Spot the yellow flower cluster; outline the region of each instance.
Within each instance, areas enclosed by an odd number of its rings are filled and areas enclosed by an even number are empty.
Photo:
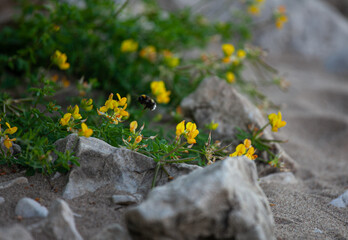
[[[151,62],[155,62],[157,58],[157,52],[155,47],[151,45],[150,45],[146,47],[141,50],[139,54],[142,58],[146,59]]]
[[[62,53],[58,50],[56,50],[52,57],[52,60],[53,64],[57,65],[61,70],[65,70],[69,68],[70,66],[70,64],[66,62],[67,60],[67,55],[64,53]]]
[[[164,59],[165,64],[169,67],[174,68],[179,65],[180,61],[181,60],[177,57],[173,56],[172,52],[166,49],[162,51],[162,52]]]
[[[117,94],[118,101],[113,99],[113,94],[112,92],[109,96],[108,100],[106,101],[104,106],[103,106],[99,109],[97,109],[98,114],[106,117],[111,120],[111,123],[116,124],[123,121],[123,119],[128,117],[129,113],[125,110],[127,107],[127,98],[123,96],[122,99],[118,93]]]
[[[247,157],[251,160],[255,160],[258,156],[253,154],[255,153],[255,151],[254,147],[251,146],[251,141],[249,139],[245,139],[243,144],[239,144],[236,148],[235,152],[229,155],[231,157],[240,156],[245,155]]]
[[[286,14],[286,10],[285,6],[282,6],[282,5],[278,7],[274,14],[275,20],[275,24],[277,28],[278,29],[282,29],[285,22],[286,23],[288,20],[288,18]]]
[[[284,127],[286,125],[286,121],[284,121],[283,122],[281,113],[279,110],[278,115],[274,113],[268,115],[269,122],[272,127],[272,131],[275,132],[277,132],[279,128]]]
[[[0,136],[3,136],[4,138],[3,143],[6,148],[9,149],[12,147],[12,142],[17,140],[15,139],[17,138],[10,139],[8,135],[8,134],[11,135],[17,132],[18,128],[16,127],[11,127],[11,125],[7,122],[5,122],[7,128],[2,134],[1,125],[0,123]],[[1,122],[1,118],[0,120]]]
[[[124,40],[121,44],[121,52],[133,52],[137,51],[138,47],[138,43],[132,39],[126,39],[128,40]]]
[[[235,47],[231,44],[223,44],[222,47],[221,46],[224,56],[222,59],[222,62],[227,64],[231,62],[234,66],[238,66],[246,57],[247,54],[245,50],[241,49],[239,49],[236,51],[235,52]],[[225,78],[228,83],[235,83],[236,79],[236,76],[234,72],[232,71],[235,71],[233,66],[232,65],[232,70],[227,71],[225,77]]]
[[[260,9],[264,2],[264,0],[255,0],[249,4],[247,10],[250,15],[258,16],[260,13]]]
[[[69,112],[65,114],[64,115],[60,120],[60,124],[63,126],[67,126],[67,130],[72,132],[77,133],[81,136],[89,137],[93,134],[93,130],[88,128],[86,124],[84,122],[85,120],[82,121],[81,125],[81,129],[79,130],[74,129],[74,127],[79,123],[74,123],[75,120],[79,120],[83,118],[79,112],[79,108],[76,104],[74,107],[70,106],[69,106],[67,110]]]
[[[185,120],[181,121],[176,127],[176,139],[179,140],[181,135],[185,135],[184,136],[187,140],[188,144],[195,144],[196,142],[195,138],[199,133],[199,132],[195,123],[189,122],[186,125],[186,130],[185,127]]]
[[[156,101],[159,103],[167,104],[170,100],[169,95],[170,97],[171,91],[166,91],[165,83],[162,81],[152,81],[150,85],[152,93],[156,98]]]
[[[210,130],[216,130],[218,128],[219,124],[214,122],[214,120],[213,120],[208,124],[205,126]]]

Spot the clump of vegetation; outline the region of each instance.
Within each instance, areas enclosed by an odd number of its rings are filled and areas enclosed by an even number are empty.
[[[131,12],[127,1],[120,5],[111,0],[96,1],[84,0],[84,6],[77,6],[52,0],[43,5],[36,5],[26,1],[20,1],[21,13],[14,20],[13,24],[0,30],[0,48],[4,50],[0,54],[0,88],[7,90],[0,93],[0,123],[8,128],[0,133],[2,143],[0,164],[24,166],[30,174],[37,172],[47,175],[57,172],[66,172],[74,165],[78,165],[78,159],[70,152],[61,153],[55,150],[54,142],[72,133],[85,137],[93,136],[103,140],[116,147],[125,147],[150,156],[157,162],[156,173],[166,164],[189,161],[202,165],[210,164],[229,155],[234,156],[245,155],[253,160],[257,158],[254,152],[271,150],[260,137],[263,129],[251,135],[249,140],[244,141],[245,152],[239,145],[234,153],[230,153],[219,142],[211,143],[211,135],[200,133],[195,123],[191,122],[186,123],[177,107],[181,100],[196,88],[204,76],[216,75],[251,95],[257,101],[266,98],[257,91],[256,85],[245,80],[241,74],[247,61],[256,64],[267,72],[271,68],[262,61],[263,52],[259,48],[248,46],[253,11],[249,10],[240,15],[238,23],[210,22],[202,16],[194,15],[187,9],[174,14],[163,11],[152,1],[144,1],[144,10],[139,13]],[[165,112],[174,112],[173,125],[177,124],[175,134],[169,131],[166,137],[164,133],[145,128],[144,110],[132,104],[132,100],[142,94],[151,95]],[[193,47],[204,47],[215,36],[220,36],[223,42],[220,56],[210,56],[203,53],[198,59],[183,59],[181,53]],[[57,104],[55,96],[67,88],[75,88],[77,93],[69,99],[70,105],[66,108]],[[103,98],[91,98],[92,89],[102,90],[110,95],[102,106]],[[276,17],[279,26],[285,22],[285,11],[280,11]],[[219,126],[213,122],[206,127],[212,131]],[[278,114],[269,124],[279,127],[276,123]],[[13,151],[14,144],[21,146],[21,151]],[[256,1],[257,7],[261,7],[262,1]],[[148,110],[153,110],[157,106],[149,106]],[[161,119],[159,114],[153,121]],[[57,158],[53,161],[53,152]],[[137,127],[142,120],[142,127]],[[116,94],[110,93],[111,88]],[[9,138],[13,134],[16,138]]]

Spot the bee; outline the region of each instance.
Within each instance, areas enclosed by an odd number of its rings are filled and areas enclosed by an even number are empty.
[[[154,100],[148,96],[146,95],[140,95],[138,99],[139,103],[141,103],[144,107],[144,109],[148,108],[149,109],[152,111],[156,109],[156,104],[155,100]]]

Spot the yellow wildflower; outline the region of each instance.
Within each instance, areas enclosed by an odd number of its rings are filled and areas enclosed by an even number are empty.
[[[288,19],[286,15],[280,15],[276,20],[275,24],[278,29],[282,29],[284,24],[285,23],[289,20]]]
[[[156,59],[156,49],[155,47],[150,45],[151,46],[148,46],[141,50],[139,54],[140,56],[141,57],[146,59],[152,62],[154,62]]]
[[[270,123],[272,127],[272,131],[275,132],[277,132],[279,128],[284,127],[286,125],[286,121],[282,121],[282,116],[280,111],[279,111],[277,116],[275,113],[270,114],[269,116],[268,114],[269,123]]]
[[[72,117],[77,120],[82,119],[82,117],[80,113],[79,114],[79,109],[78,105],[75,105],[73,109],[72,110]]]
[[[199,133],[199,131],[198,131],[195,123],[189,122],[186,125],[187,134],[184,136],[187,138],[187,142],[190,144],[192,144],[196,143],[195,137],[196,139],[196,137]]]
[[[12,142],[16,140],[16,138],[12,139],[9,138],[8,135],[5,135],[5,137],[3,143],[7,149],[10,149],[12,146]]]
[[[227,72],[226,75],[226,79],[228,83],[234,83],[236,81],[235,78],[235,74],[231,72]]]
[[[237,55],[239,59],[244,59],[246,57],[246,53],[243,49],[239,49],[237,52]]]
[[[235,49],[233,45],[231,44],[223,44],[222,46],[222,50],[225,56],[225,57],[229,57],[230,56],[234,53]]]
[[[248,13],[252,15],[257,16],[260,14],[260,10],[259,5],[255,4],[253,4],[247,7],[249,8],[247,9]]]
[[[136,137],[135,142],[137,144],[142,141],[142,135],[140,135]]]
[[[251,140],[247,139],[244,140],[244,145],[246,149],[249,149],[251,146]]]
[[[133,133],[135,133],[136,128],[137,130],[138,125],[137,121],[132,121],[130,124],[130,131]]]
[[[225,63],[229,63],[231,60],[231,58],[229,57],[224,57],[223,59],[222,57],[222,62]]]
[[[56,74],[54,74],[51,78],[52,82],[56,83],[59,78],[60,77]]]
[[[171,91],[166,91],[165,85],[163,81],[152,81],[150,85],[152,93],[152,94],[156,96],[156,99],[158,103],[162,103],[167,104],[170,100],[169,95],[170,97]]]
[[[216,130],[219,125],[220,124],[216,123],[212,120],[208,125],[205,126],[210,130]]]
[[[4,134],[13,134],[17,131],[17,127],[11,127],[9,123],[8,122],[4,123],[7,125],[8,129],[7,128],[4,132]]]
[[[69,68],[70,66],[70,64],[65,61],[67,61],[67,57],[65,53],[62,53],[58,50],[57,49],[52,57],[52,59],[53,63],[57,65],[61,70],[65,70]]]
[[[180,61],[180,59],[176,57],[168,57],[170,58],[165,58],[165,62],[168,67],[174,68],[179,65]]]
[[[85,123],[81,123],[81,130],[79,131],[79,135],[82,136],[84,136],[88,138],[89,137],[93,134],[93,130],[88,128],[88,127]]]
[[[69,87],[71,83],[70,82],[66,77],[63,77],[62,80],[63,87],[65,88]]]
[[[132,39],[126,39],[128,40],[124,40],[121,44],[121,52],[133,52],[137,51],[138,47],[138,43],[136,42]]]
[[[81,107],[86,111],[91,111],[93,108],[93,99],[87,99],[89,100],[85,99],[82,99],[81,102]]]
[[[121,98],[119,94],[118,93],[116,94],[119,100],[118,103],[119,106],[124,106],[127,102],[127,98],[125,97]]]
[[[176,135],[178,139],[184,132],[185,130],[185,120],[183,120],[183,121],[179,123],[176,127]]]
[[[60,119],[60,124],[63,126],[67,125],[69,122],[71,118],[72,114],[71,113],[67,113],[63,116],[64,117]]]
[[[246,154],[244,155],[247,157],[251,160],[255,160],[258,156],[253,154],[255,153],[255,151],[254,147],[250,147]]]
[[[244,144],[240,144],[236,147],[236,151],[228,156],[231,156],[229,157],[242,156],[244,153],[245,155],[246,149]]]

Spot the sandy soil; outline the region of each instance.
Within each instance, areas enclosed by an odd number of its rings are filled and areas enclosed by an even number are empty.
[[[287,122],[287,126],[281,129],[280,135],[282,139],[289,139],[288,143],[283,144],[284,150],[299,163],[300,168],[296,174],[301,183],[287,186],[277,184],[265,184],[261,185],[271,204],[276,224],[276,236],[280,239],[348,239],[348,209],[336,208],[328,203],[348,189],[348,78],[335,76],[324,72],[320,63],[313,61],[305,61],[298,57],[282,57],[282,59],[271,59],[271,64],[284,73],[291,86],[288,92],[283,93],[272,87],[263,90],[274,103],[281,104],[283,117]]]

